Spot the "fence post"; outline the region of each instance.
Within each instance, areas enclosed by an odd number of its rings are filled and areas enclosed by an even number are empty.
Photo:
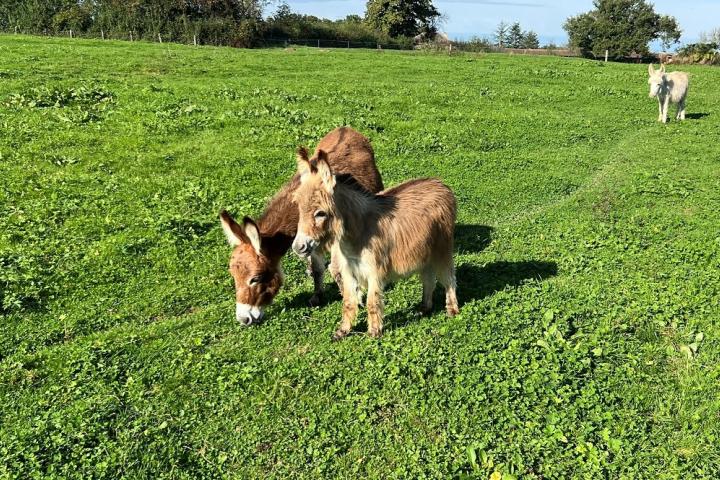
[[[158,39],[160,44],[162,44],[162,38],[160,33],[158,33]]]
[[[73,32],[71,28],[69,31],[69,37],[72,38],[73,38]]]
[[[320,39],[318,39],[317,43],[317,47],[320,48]]]
[[[133,35],[131,30],[130,32],[130,40],[132,43],[133,39]]]
[[[195,33],[193,36],[193,45],[196,46],[197,46],[197,37]]]
[[[609,50],[606,49],[605,54],[605,63],[607,63],[608,62]]]
[[[105,30],[101,29],[101,39],[103,40],[105,39],[104,35],[104,31]]]
[[[350,41],[347,41],[347,47],[349,50],[350,46]]]
[[[14,32],[16,36],[18,33],[18,27],[17,24],[14,28]]]

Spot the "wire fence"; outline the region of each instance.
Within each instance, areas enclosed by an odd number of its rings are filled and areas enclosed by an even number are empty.
[[[293,38],[271,38],[258,38],[254,40],[253,47],[260,48],[286,48],[299,46],[330,49],[366,49],[389,50],[415,50],[439,52],[451,52],[501,53],[519,55],[547,55],[571,57],[577,57],[582,55],[576,49],[564,48],[548,48],[526,49],[502,48],[485,41],[454,41],[418,43],[408,42],[393,42],[359,41],[343,39]],[[17,28],[3,32],[10,34],[25,34],[58,37],[107,40],[138,41],[165,43],[187,44],[197,46],[218,46],[227,44],[218,38],[204,37],[198,34],[184,35],[180,38],[160,33],[150,34],[146,33],[142,34],[132,30],[120,32],[116,30],[112,31],[85,31],[79,32],[71,30],[48,32],[24,32]]]
[[[199,34],[184,35],[180,38],[159,32],[152,34],[145,33],[141,34],[133,30],[121,31],[107,31],[103,30],[93,31],[77,31],[71,30],[51,31],[34,31],[26,32],[16,27],[1,33],[21,35],[37,35],[42,36],[108,40],[141,41],[161,43],[169,43],[188,44],[198,46],[218,46],[222,45],[233,46],[210,36],[203,36]],[[253,43],[255,47],[279,47],[301,46],[321,48],[339,48],[405,50],[413,50],[414,44],[405,42],[392,42],[360,41],[341,39],[277,38],[261,38],[255,38]]]

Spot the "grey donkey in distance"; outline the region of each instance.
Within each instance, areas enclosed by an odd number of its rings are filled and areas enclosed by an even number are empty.
[[[655,70],[651,63],[648,68],[649,76],[648,82],[650,86],[650,97],[657,97],[659,105],[659,113],[658,122],[667,123],[668,111],[670,103],[677,104],[678,108],[676,120],[685,120],[685,109],[686,101],[689,85],[689,77],[687,73],[681,72],[674,72],[666,73],[664,64],[659,70]]]

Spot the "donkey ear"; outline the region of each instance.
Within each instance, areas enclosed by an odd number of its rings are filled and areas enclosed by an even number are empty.
[[[665,73],[666,69],[665,68],[665,64],[661,64],[660,71],[660,73]]]
[[[649,64],[648,67],[648,72],[650,76],[653,76],[655,74],[655,70],[653,64]]]
[[[318,173],[320,176],[326,189],[331,193],[336,183],[336,180],[331,168],[327,160],[327,153],[320,149],[317,153],[317,161],[316,165]]]
[[[297,148],[296,157],[297,165],[299,174],[303,175],[310,172],[311,168],[308,151],[305,147],[302,146]]]
[[[231,217],[227,211],[223,210],[220,214],[221,225],[230,245],[234,247],[247,240],[242,227]]]
[[[246,216],[243,220],[243,229],[246,236],[256,252],[256,253],[261,254],[261,239],[260,235],[259,230],[255,222],[250,218]]]

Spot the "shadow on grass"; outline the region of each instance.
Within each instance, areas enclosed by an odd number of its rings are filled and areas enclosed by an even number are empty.
[[[463,305],[472,301],[482,299],[510,287],[517,287],[530,280],[542,281],[557,275],[557,266],[556,262],[538,261],[506,262],[491,262],[483,267],[470,264],[459,265],[456,272],[458,301],[462,312]],[[396,313],[385,318],[385,324],[388,330],[404,326],[421,317],[417,312],[413,315],[406,311]],[[433,296],[433,314],[445,310],[445,290],[439,283]],[[420,300],[418,298],[418,307],[419,311]]]
[[[684,117],[687,119],[699,120],[704,118],[710,116],[710,113],[689,113]]]
[[[530,280],[542,281],[557,275],[557,266],[556,262],[538,261],[506,262],[502,261],[490,263],[482,267],[465,264],[458,267],[456,275],[458,286],[458,299],[461,305],[471,301],[484,298],[508,287],[517,287]]]
[[[456,249],[462,252],[473,253],[480,253],[490,245],[493,228],[485,225],[477,225],[457,224],[455,230],[455,239],[454,241]]]
[[[321,308],[337,300],[341,300],[341,294],[337,285],[334,281],[328,282],[324,283],[324,288],[323,300],[319,308]],[[307,290],[296,294],[288,301],[287,306],[290,308],[304,308],[309,306],[310,299],[313,295],[313,289],[311,285]]]

